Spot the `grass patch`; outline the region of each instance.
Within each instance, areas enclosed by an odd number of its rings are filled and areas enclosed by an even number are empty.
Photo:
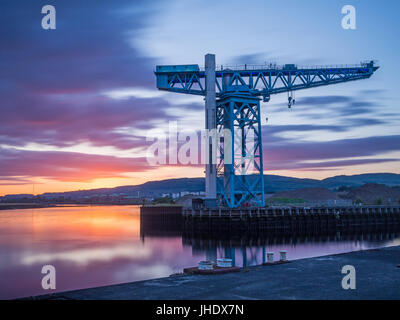
[[[295,204],[299,203],[303,204],[306,203],[306,200],[299,198],[273,198],[268,201],[271,204],[276,204],[274,203],[283,204]]]

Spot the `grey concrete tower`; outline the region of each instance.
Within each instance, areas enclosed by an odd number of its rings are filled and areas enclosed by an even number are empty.
[[[216,76],[215,72],[216,66],[214,54],[205,54],[205,90],[206,88],[205,97],[205,127],[208,132],[216,132]],[[206,144],[206,173],[205,190],[207,199],[216,199],[216,184],[217,180],[216,163],[216,156],[214,151],[217,146],[213,146],[216,142],[212,135],[209,135]]]

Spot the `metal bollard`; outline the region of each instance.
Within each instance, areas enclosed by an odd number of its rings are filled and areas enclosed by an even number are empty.
[[[200,261],[198,264],[198,269],[201,270],[213,270],[213,263],[210,261],[206,260],[204,261]]]
[[[286,254],[287,256],[287,251],[285,250],[281,250],[280,253],[280,261],[287,261]]]
[[[274,261],[274,252],[267,252],[267,262],[269,263],[273,263]]]
[[[232,259],[224,258],[221,258],[217,259],[217,266],[223,268],[227,268],[232,267]]]

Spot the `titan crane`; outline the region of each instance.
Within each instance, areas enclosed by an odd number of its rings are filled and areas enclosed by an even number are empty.
[[[205,96],[205,125],[206,131],[224,132],[223,136],[216,139],[210,135],[206,137],[206,205],[210,207],[219,206],[233,208],[249,204],[257,206],[265,206],[264,191],[260,101],[268,102],[272,94],[287,93],[289,109],[294,103],[294,91],[310,88],[369,78],[379,67],[372,61],[350,66],[298,68],[295,64],[287,64],[283,66],[272,64],[259,66],[223,67],[216,69],[215,55],[208,53],[205,57],[205,67],[202,71],[198,64],[186,65],[174,65],[156,66],[157,89],[178,93]],[[252,163],[253,174],[249,174],[248,167]],[[227,135],[225,129],[231,130],[235,134]],[[228,142],[231,150],[227,150],[226,146]],[[218,160],[215,160],[217,151],[219,154]],[[239,144],[237,137],[239,131]],[[249,141],[251,136],[253,142]]]

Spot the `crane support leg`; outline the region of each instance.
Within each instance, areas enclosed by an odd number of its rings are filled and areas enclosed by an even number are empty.
[[[235,94],[231,93],[221,97],[217,102],[217,128],[218,132],[229,130],[231,135],[224,134],[223,146],[219,148],[219,162],[217,170],[220,177],[218,181],[219,186],[218,191],[218,197],[220,205],[226,206],[232,208],[238,207],[246,203],[250,205],[261,206],[265,206],[264,193],[263,162],[262,151],[261,123],[260,106],[260,99],[247,94]],[[229,146],[230,150],[226,147]]]

